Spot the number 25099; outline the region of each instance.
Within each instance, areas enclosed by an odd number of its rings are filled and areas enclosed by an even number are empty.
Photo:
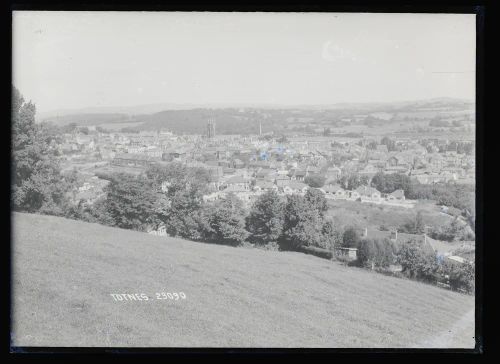
[[[166,292],[157,292],[156,295],[156,299],[160,300],[163,299],[169,299],[173,300],[186,299],[186,296],[184,292],[177,292],[179,293],[174,292],[170,293],[171,292],[164,293]]]

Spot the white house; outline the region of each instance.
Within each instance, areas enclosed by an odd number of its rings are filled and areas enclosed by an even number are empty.
[[[361,186],[356,189],[362,200],[363,201],[372,201],[376,202],[380,201],[381,197],[381,193],[379,191],[372,187],[368,186]]]
[[[386,197],[388,201],[401,200],[399,201],[405,200],[404,190],[400,189],[398,189],[387,195],[387,197]]]
[[[283,192],[288,195],[296,193],[297,194],[302,194],[306,193],[309,187],[307,184],[299,182],[293,181],[291,181],[291,182],[284,186],[283,188]]]

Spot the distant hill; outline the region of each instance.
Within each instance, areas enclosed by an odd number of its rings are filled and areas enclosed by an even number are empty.
[[[39,113],[39,120],[49,119],[80,114],[125,114],[130,116],[140,114],[150,114],[166,110],[191,109],[196,107],[195,105],[185,104],[161,103],[156,103],[152,104],[140,105],[134,106],[98,107],[94,107],[75,109],[63,109],[50,111]]]
[[[437,347],[473,348],[474,344],[474,298],[418,282],[386,276],[301,253],[269,251],[213,245],[163,237],[49,216],[13,213],[12,270],[13,321],[11,330],[12,344],[16,346],[58,346],[249,347]],[[149,301],[114,301],[110,294],[128,294],[147,294]],[[156,300],[156,292],[184,292],[186,299]]]
[[[80,126],[98,125],[106,123],[118,123],[129,122],[133,120],[130,116],[126,114],[114,113],[85,113],[81,114],[71,114],[62,116],[58,116],[50,117],[43,119],[44,122],[50,122],[55,124],[59,126],[67,125],[73,123],[75,123]]]
[[[208,118],[213,117],[216,122],[216,133],[223,134],[242,134],[257,133],[261,122],[265,132],[274,131],[280,132],[292,121],[304,122],[308,120],[319,125],[357,114],[383,113],[407,115],[407,113],[419,113],[420,117],[426,117],[438,113],[465,112],[471,114],[474,110],[474,103],[470,101],[448,98],[389,103],[347,103],[332,105],[320,105],[287,107],[267,105],[260,107],[223,107],[222,105],[210,107],[187,107],[183,109],[181,104],[166,110],[167,104],[159,104],[140,106],[129,108],[121,108],[123,112],[116,112],[119,108],[108,108],[111,112],[101,112],[106,108],[96,108],[99,112],[82,112],[49,116],[45,114],[39,115],[40,120],[49,121],[59,125],[66,125],[73,122],[79,125],[96,125],[114,123],[138,123],[129,127],[139,130],[147,130],[168,129],[177,133],[200,134],[204,133]]]

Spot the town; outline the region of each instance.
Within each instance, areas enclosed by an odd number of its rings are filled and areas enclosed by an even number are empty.
[[[149,166],[175,161],[190,167],[200,167],[208,170],[212,178],[212,193],[205,195],[205,200],[215,200],[232,192],[249,206],[261,192],[273,190],[281,194],[304,193],[310,186],[319,188],[328,199],[337,199],[403,206],[410,208],[414,207],[414,201],[406,199],[403,191],[399,190],[384,194],[370,186],[370,181],[377,173],[406,175],[422,184],[449,183],[475,185],[475,155],[473,140],[464,142],[469,146],[466,153],[457,151],[458,142],[451,143],[445,139],[382,138],[378,140],[361,138],[301,137],[290,137],[223,135],[215,134],[215,122],[209,121],[204,135],[176,135],[168,131],[141,131],[137,133],[113,132],[101,132],[98,127],[75,128],[74,132],[64,134],[62,143],[52,145],[57,149],[66,171],[77,170],[81,177],[81,184],[74,195],[75,203],[83,199],[90,203],[101,197],[106,181],[98,177],[104,173],[124,172],[139,173]],[[366,184],[350,191],[342,176],[359,175]]]
[[[210,177],[210,183],[203,196],[205,203],[223,200],[231,195],[237,197],[246,209],[250,209],[257,199],[270,190],[280,196],[303,195],[311,188],[319,190],[330,203],[331,211],[340,211],[347,206],[355,206],[358,202],[365,206],[385,206],[390,214],[398,214],[397,207],[412,211],[427,205],[417,196],[407,196],[403,188],[378,190],[376,182],[377,176],[406,176],[408,181],[423,186],[462,185],[473,189],[475,182],[475,144],[472,136],[449,140],[450,133],[445,130],[440,137],[431,138],[425,135],[414,137],[341,135],[329,136],[326,128],[317,135],[285,135],[272,131],[264,134],[261,121],[258,126],[258,134],[218,134],[216,117],[210,116],[198,134],[175,133],[164,128],[156,130],[108,130],[98,125],[77,126],[70,125],[51,146],[57,154],[65,173],[76,175],[78,182],[69,196],[75,205],[88,206],[105,197],[105,189],[109,182],[109,177],[118,173],[140,175],[153,165],[168,168],[170,163],[177,163],[188,168],[200,168],[207,171]],[[467,262],[476,245],[457,236],[460,244],[442,244],[440,238],[427,232],[439,226],[426,226],[426,234],[414,235],[400,232],[398,242],[423,239],[431,251],[460,263]],[[382,237],[396,239],[398,227],[388,222],[376,227],[368,221],[358,228],[362,237]],[[467,228],[469,241],[474,235],[464,216],[456,208],[442,204],[432,213],[452,216]],[[356,248],[337,247],[335,254],[356,260]],[[162,224],[147,228],[151,234],[167,236],[166,227]],[[168,192],[170,182],[162,181],[161,192]],[[356,121],[361,123],[371,115],[357,116]],[[465,251],[461,258],[455,251]],[[432,119],[428,125],[437,124]]]

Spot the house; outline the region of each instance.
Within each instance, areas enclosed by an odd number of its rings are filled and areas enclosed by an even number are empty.
[[[397,166],[399,164],[399,160],[396,156],[392,156],[387,159],[387,165],[390,166]]]
[[[436,250],[434,249],[433,244],[434,240],[430,238],[425,234],[415,234],[401,233],[394,229],[390,231],[384,231],[373,229],[364,228],[363,238],[371,238],[383,240],[386,239],[390,240],[398,246],[400,246],[410,241],[414,241],[418,244],[430,254],[436,254]]]
[[[340,178],[341,174],[341,172],[340,168],[336,167],[329,167],[326,172],[325,177],[329,180],[337,180]]]
[[[343,260],[353,261],[357,259],[357,249],[355,248],[351,248],[337,247],[334,249],[335,255],[336,257]]]
[[[379,201],[381,198],[381,194],[379,191],[372,187],[368,186],[361,186],[356,189],[362,200],[363,201],[367,200],[368,201]]]
[[[249,190],[250,188],[250,180],[241,176],[234,176],[226,180],[225,184],[229,187],[236,187],[240,188],[244,190]]]
[[[301,182],[291,181],[288,184],[283,187],[283,192],[288,195],[296,193],[297,194],[303,194],[308,191],[309,186],[306,184]]]
[[[381,145],[377,145],[376,149],[377,151],[378,152],[387,153],[389,152],[387,146],[388,145],[383,144]]]
[[[220,197],[225,198],[230,194],[233,194],[242,201],[245,205],[249,205],[252,199],[253,193],[248,189],[234,184],[229,186],[225,189],[219,193]]]
[[[179,160],[185,158],[186,154],[185,152],[177,151],[169,151],[167,152],[163,152],[161,156],[162,160],[170,162],[170,161]]]
[[[275,191],[277,192],[278,190],[278,186],[271,182],[267,181],[257,181],[254,187],[254,191],[258,192]]]
[[[390,165],[385,168],[384,173],[389,174],[399,173],[402,174],[409,174],[409,169],[408,167],[404,165],[402,165],[392,166]]]
[[[152,228],[149,231],[148,229],[148,234],[159,236],[167,236],[166,228],[165,225],[161,224],[156,229]]]
[[[236,173],[236,169],[232,168],[224,167],[222,167],[224,177],[225,176],[231,176],[235,174]]]
[[[347,198],[351,199],[352,200],[356,200],[361,198],[361,196],[358,191],[354,190],[355,191],[346,191],[347,193]]]
[[[373,165],[371,164],[367,164],[363,169],[359,171],[359,175],[364,176],[366,176],[371,179],[376,174],[379,172],[379,169]]]
[[[256,173],[256,175],[255,175],[257,179],[264,179],[272,172],[268,169],[260,168]]]
[[[387,200],[391,201],[398,200],[405,200],[405,197],[404,190],[400,189],[398,189],[387,195]]]
[[[245,167],[245,163],[241,160],[239,159],[235,159],[233,164],[235,169],[240,169]]]
[[[220,199],[222,194],[219,192],[214,192],[209,194],[203,195],[203,197],[202,198],[204,202],[212,202]]]
[[[147,156],[138,154],[119,154],[112,160],[111,164],[119,166],[124,166],[143,167],[148,166],[154,164],[154,160]]]
[[[326,197],[334,198],[339,199],[346,198],[347,195],[345,190],[343,189],[338,185],[328,185],[321,188],[320,189],[321,191],[325,193]]]
[[[277,176],[275,180],[275,184],[280,188],[284,187],[284,186],[289,184],[291,180],[290,179],[288,176]]]
[[[307,177],[309,173],[308,172],[307,170],[302,170],[296,169],[298,170],[294,170],[292,175],[291,178],[293,180],[300,181],[300,182],[304,181],[305,177]]]

